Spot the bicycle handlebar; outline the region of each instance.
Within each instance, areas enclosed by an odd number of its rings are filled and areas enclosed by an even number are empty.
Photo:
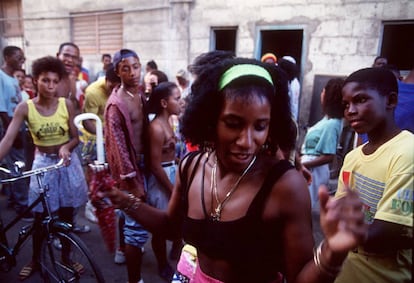
[[[56,170],[65,166],[64,161],[63,159],[60,159],[58,163],[44,167],[31,170],[22,172],[18,172],[16,173],[17,175],[7,179],[0,179],[0,183],[7,183],[16,181],[22,179],[37,175],[51,171]],[[11,176],[14,172],[6,168],[2,167],[0,167],[0,171],[1,171]]]

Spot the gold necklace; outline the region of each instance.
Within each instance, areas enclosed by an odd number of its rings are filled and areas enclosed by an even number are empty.
[[[121,85],[121,87],[127,95],[128,95],[132,98],[134,98],[135,95],[129,91],[123,86],[125,85]]]
[[[227,193],[222,201],[219,200],[217,186],[217,155],[215,158],[215,162],[212,168],[211,177],[211,192],[212,196],[211,201],[211,216],[213,221],[220,221],[221,215],[221,213],[226,203],[230,198],[232,195],[236,190],[242,179],[248,172],[253,165],[256,160],[256,155],[255,155],[249,164],[238,178],[231,188]],[[216,207],[213,211],[213,192],[217,205]]]

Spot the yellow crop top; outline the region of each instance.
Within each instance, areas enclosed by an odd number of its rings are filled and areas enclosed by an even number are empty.
[[[28,126],[35,145],[40,146],[51,146],[58,145],[66,143],[70,139],[69,134],[69,126],[68,122],[69,116],[65,102],[65,98],[60,97],[58,101],[58,106],[56,111],[53,115],[49,116],[42,116],[37,110],[32,100],[27,100],[28,110]]]

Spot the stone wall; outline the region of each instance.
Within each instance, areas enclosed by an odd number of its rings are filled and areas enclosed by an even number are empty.
[[[26,0],[23,3],[25,37],[26,43],[25,50],[28,61],[47,54],[55,55],[60,43],[71,39],[69,12],[80,12],[113,9],[120,9],[124,10],[123,25],[123,33],[124,47],[135,49],[139,54],[143,64],[153,58],[173,81],[176,70],[186,67],[197,55],[209,50],[210,45],[211,27],[220,27],[237,26],[237,55],[245,57],[258,57],[258,50],[255,51],[258,27],[267,26],[302,26],[304,31],[301,81],[302,85],[301,108],[300,121],[305,125],[309,115],[313,85],[315,75],[346,75],[357,69],[371,65],[379,50],[383,21],[414,19],[414,0],[275,0],[248,1],[234,0],[155,0],[151,1],[135,0],[100,0],[96,1],[76,0],[54,0],[52,6],[50,1]],[[85,66],[95,71],[101,67],[99,54],[85,57]]]

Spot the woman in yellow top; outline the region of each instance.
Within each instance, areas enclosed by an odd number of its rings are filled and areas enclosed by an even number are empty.
[[[57,85],[62,78],[67,75],[63,63],[57,59],[49,56],[41,58],[33,62],[32,73],[38,93],[37,97],[21,103],[16,108],[14,116],[0,145],[0,160],[7,154],[23,122],[26,121],[36,147],[35,152],[35,157],[32,168],[34,169],[58,163],[59,159],[64,159],[66,167],[45,174],[44,183],[49,187],[48,198],[51,211],[64,221],[69,223],[73,222],[74,208],[80,206],[87,201],[87,186],[79,158],[72,151],[79,142],[77,130],[73,123],[74,109],[71,101],[57,96]],[[19,275],[21,280],[29,277],[38,267],[39,252],[41,244],[41,236],[40,224],[43,208],[39,205],[32,209],[35,213],[35,232],[33,236],[33,261],[23,268]],[[29,205],[37,198],[39,188],[35,177],[30,180],[29,199]]]

